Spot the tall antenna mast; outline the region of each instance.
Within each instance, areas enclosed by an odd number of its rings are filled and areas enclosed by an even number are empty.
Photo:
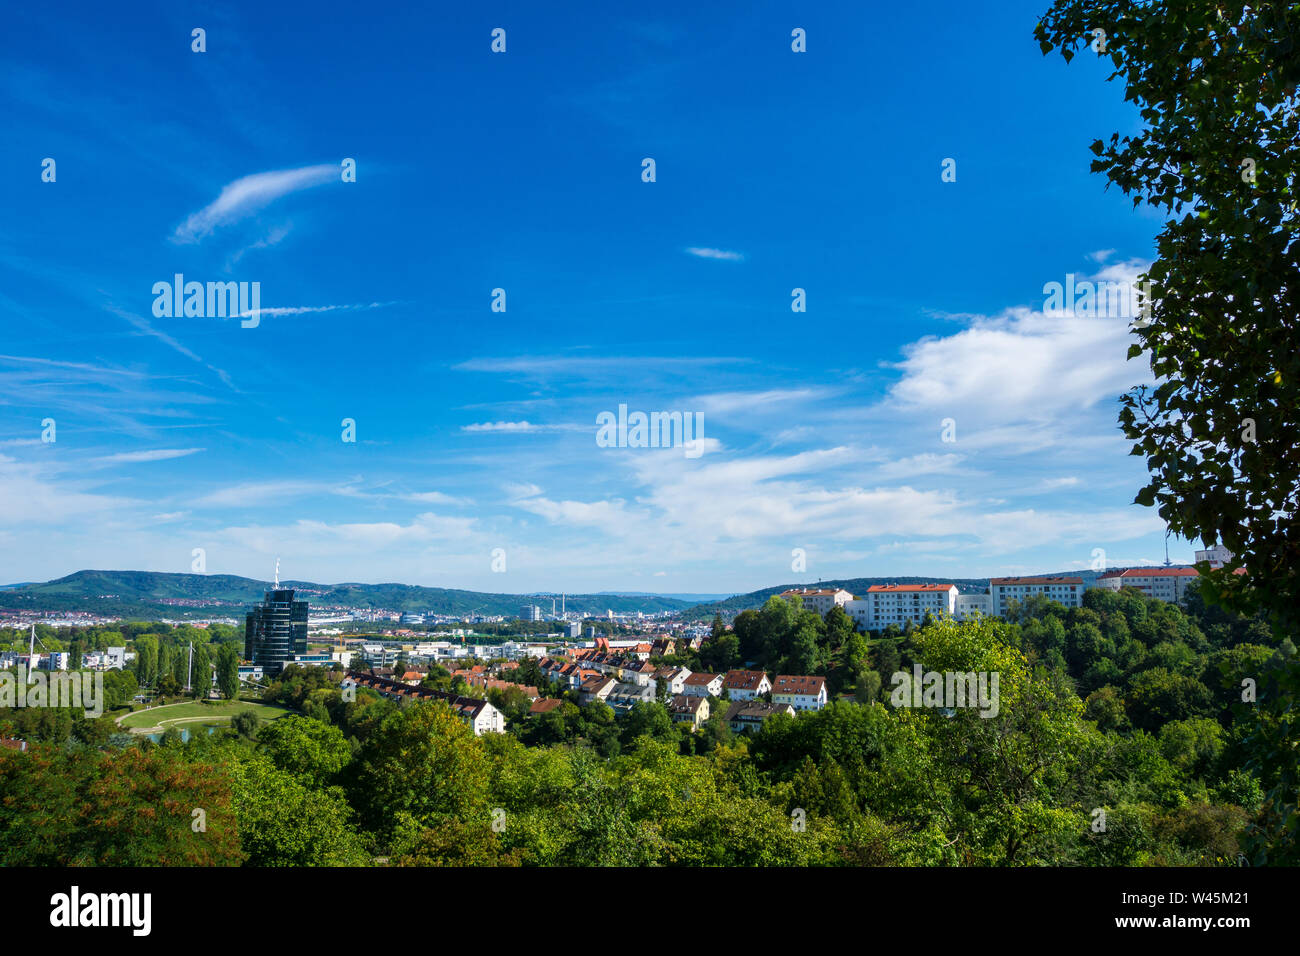
[[[186,690],[192,690],[192,675],[193,653],[193,641],[191,641],[189,645],[189,659],[187,667],[187,681]]]
[[[36,625],[32,622],[31,629],[31,637],[29,643],[29,651],[28,664],[27,681],[31,682],[31,673],[34,668],[34,645],[36,638]]]
[[[277,557],[275,569],[275,574],[274,587],[278,590],[280,586],[279,583],[279,573],[280,559]]]

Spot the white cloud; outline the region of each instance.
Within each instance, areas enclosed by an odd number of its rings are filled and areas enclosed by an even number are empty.
[[[511,422],[507,421],[475,423],[462,426],[462,430],[468,432],[532,432],[544,430],[544,426],[534,424],[527,421]]]
[[[288,480],[282,481],[248,482],[227,487],[199,497],[190,504],[197,508],[214,508],[259,506],[278,501],[336,491],[335,486],[326,483]]]
[[[351,311],[370,310],[387,307],[397,304],[393,302],[373,302],[369,303],[337,305],[289,307],[262,307],[257,311],[260,317],[292,315],[338,311]],[[244,318],[251,316],[251,311],[241,312],[239,317]]]
[[[744,254],[733,251],[703,247],[689,247],[684,250],[690,255],[701,258],[730,261],[744,261]]]
[[[182,449],[160,449],[132,452],[127,452],[93,458],[91,462],[108,465],[112,464],[150,462],[179,458],[205,451],[205,448],[186,448]]]
[[[219,227],[242,219],[285,195],[338,179],[340,175],[339,167],[327,164],[259,173],[240,178],[224,186],[217,199],[202,209],[190,215],[182,225],[178,226],[172,238],[174,242],[185,244],[196,243]]]
[[[248,252],[272,247],[280,243],[289,233],[292,227],[288,225],[272,228],[266,236],[236,251],[231,257],[227,265],[227,271],[240,261]]]
[[[688,401],[692,407],[711,415],[721,415],[741,411],[754,413],[767,410],[786,412],[793,406],[805,404],[811,401],[823,399],[830,394],[829,390],[817,388],[799,388],[795,389],[778,389],[711,393],[698,396]]]

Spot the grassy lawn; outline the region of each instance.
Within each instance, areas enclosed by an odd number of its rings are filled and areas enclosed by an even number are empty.
[[[216,701],[209,703],[196,701],[173,704],[137,711],[120,719],[120,726],[127,729],[139,729],[159,727],[166,728],[177,724],[217,722],[229,720],[234,714],[247,710],[253,710],[261,720],[273,720],[292,713],[289,709],[246,700],[232,701]]]

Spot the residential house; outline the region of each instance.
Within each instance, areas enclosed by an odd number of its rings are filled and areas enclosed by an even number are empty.
[[[465,697],[419,687],[412,687],[398,681],[386,679],[373,672],[348,671],[347,678],[360,686],[369,688],[390,699],[399,701],[408,700],[441,700],[449,705],[473,731],[476,736],[486,733],[503,733],[505,729],[504,715],[485,699]]]
[[[796,711],[817,711],[823,709],[827,704],[826,678],[818,676],[806,676],[778,675],[772,685],[772,703],[788,704]]]
[[[655,688],[653,682],[647,684],[625,683],[617,684],[604,698],[605,702],[618,712],[625,712],[640,703],[653,703],[656,698]]]
[[[690,673],[684,680],[681,692],[689,696],[714,697],[721,697],[724,679],[725,675],[702,672]]]
[[[770,691],[771,687],[770,680],[764,672],[760,672],[744,670],[731,670],[725,676],[723,682],[723,688],[728,691],[732,700],[751,700]]]
[[[581,703],[585,705],[594,700],[605,700],[620,684],[615,678],[605,675],[600,675],[583,681],[579,689]]]
[[[777,714],[783,713],[795,717],[795,712],[789,704],[768,703],[764,701],[741,701],[731,701],[723,717],[733,732],[739,733],[748,730],[756,732],[766,720]]]
[[[667,706],[671,719],[676,723],[690,723],[692,732],[699,729],[709,718],[710,706],[708,697],[692,696],[680,694],[671,698]]]
[[[667,695],[672,696],[684,693],[685,680],[691,675],[691,671],[684,667],[659,667],[654,674],[655,685],[664,684],[667,688]]]

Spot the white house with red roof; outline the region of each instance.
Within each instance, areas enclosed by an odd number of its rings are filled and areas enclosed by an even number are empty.
[[[773,704],[788,704],[797,712],[821,710],[827,705],[826,677],[816,676],[778,675],[773,682],[771,691]]]
[[[688,696],[721,697],[725,675],[702,672],[693,672],[683,680],[682,693]]]
[[[725,675],[723,681],[723,688],[729,692],[731,700],[751,700],[770,691],[771,687],[770,680],[764,672],[741,670],[732,670]]]

